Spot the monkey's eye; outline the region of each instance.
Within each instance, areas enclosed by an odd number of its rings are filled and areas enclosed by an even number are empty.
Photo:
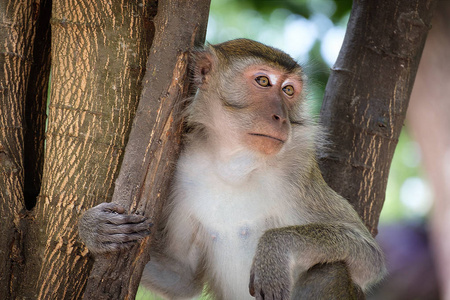
[[[282,88],[282,89],[286,95],[291,96],[294,94],[294,87],[292,85],[288,85]]]
[[[255,80],[259,85],[264,87],[271,86],[270,82],[268,78],[269,77],[263,76],[259,76],[255,78]]]

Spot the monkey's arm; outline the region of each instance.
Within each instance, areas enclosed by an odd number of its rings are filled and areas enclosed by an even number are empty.
[[[151,260],[145,267],[141,282],[147,287],[159,293],[172,299],[194,296],[202,291],[202,284],[197,273],[198,255],[195,246],[188,243],[193,233],[191,226],[179,218],[178,224],[182,230],[176,231],[183,236],[178,239],[187,243],[178,243],[176,247],[169,247],[156,243],[151,250]],[[143,216],[132,214],[126,214],[124,208],[114,203],[102,203],[84,212],[78,223],[80,236],[90,251],[95,254],[119,251],[127,248],[150,233],[151,222]]]
[[[288,299],[296,280],[309,269],[317,264],[323,263],[345,261],[354,282],[365,289],[380,279],[384,273],[384,259],[381,251],[366,229],[355,224],[307,224],[307,225],[278,228],[266,231],[260,239],[251,272],[250,291],[257,299],[263,299],[261,295],[273,295],[274,299]]]

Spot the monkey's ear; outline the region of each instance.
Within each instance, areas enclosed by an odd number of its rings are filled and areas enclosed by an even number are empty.
[[[193,79],[196,86],[199,87],[205,84],[209,81],[211,71],[214,65],[214,59],[213,55],[210,51],[206,50],[202,50],[200,51],[196,51],[192,53],[193,59],[194,60],[192,72],[193,72]]]

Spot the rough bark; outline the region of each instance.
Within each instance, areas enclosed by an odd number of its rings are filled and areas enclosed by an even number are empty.
[[[51,26],[52,52],[51,97],[49,107],[49,118],[46,140],[45,158],[41,190],[35,207],[29,215],[24,255],[25,259],[26,276],[20,279],[19,299],[72,299],[81,298],[91,264],[87,250],[79,239],[76,224],[81,211],[112,198],[113,181],[117,174],[141,89],[141,82],[153,35],[152,17],[155,13],[155,1],[128,2],[112,1],[75,1],[53,0]]]
[[[425,41],[430,25],[433,9],[437,0],[355,0],[352,9],[343,45],[336,63],[333,68],[327,85],[321,112],[321,122],[329,133],[330,145],[329,150],[320,155],[321,170],[327,183],[340,194],[350,201],[372,233],[376,235],[379,215],[384,201],[386,185],[391,161],[404,120],[409,99]]]
[[[0,215],[1,219],[0,234],[0,296],[8,299],[14,297],[16,288],[23,269],[24,259],[22,252],[24,233],[21,219],[24,215],[25,206],[24,201],[24,119],[26,90],[33,57],[33,43],[35,35],[35,27],[39,13],[37,9],[40,1],[16,1],[0,0],[0,91]]]
[[[165,199],[168,195],[168,188],[179,150],[179,144],[181,133],[180,100],[187,97],[189,91],[187,78],[189,50],[196,45],[202,45],[204,41],[210,1],[206,0],[190,0],[186,1],[166,0],[158,2],[158,13],[155,19],[156,34],[147,64],[147,69],[144,81],[144,88],[125,152],[125,156],[114,191],[113,200],[126,208],[129,212],[143,214],[153,219],[154,223],[158,223],[158,217]],[[96,261],[88,282],[84,299],[134,299],[144,266],[149,259],[149,247],[152,236],[128,251],[96,257]]]
[[[408,127],[412,132],[415,138],[420,145],[424,164],[428,177],[432,184],[434,192],[434,206],[431,221],[431,236],[441,290],[442,299],[450,299],[450,242],[448,238],[450,234],[450,220],[449,216],[450,210],[450,137],[448,133],[450,129],[450,103],[449,99],[450,89],[448,82],[450,75],[450,60],[448,59],[450,51],[450,1],[439,1],[433,20],[433,27],[428,37],[412,94],[410,108],[407,115]]]

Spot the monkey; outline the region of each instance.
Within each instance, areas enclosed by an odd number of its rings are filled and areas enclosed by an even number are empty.
[[[184,299],[199,296],[205,288],[214,299],[297,299],[319,294],[321,288],[316,284],[313,292],[307,288],[308,274],[323,264],[341,264],[344,275],[349,273],[351,284],[365,292],[386,274],[383,253],[349,202],[339,195],[326,184],[318,167],[317,152],[324,139],[323,131],[309,113],[305,90],[306,76],[301,66],[287,54],[280,50],[248,39],[237,39],[193,51],[192,79],[197,91],[187,106],[185,118],[187,128],[172,184],[170,198],[164,210],[161,233],[157,245],[153,246],[150,260],[144,268],[141,284],[168,299]],[[79,234],[90,251],[95,254],[122,250],[147,235],[149,231],[149,221],[142,216],[127,214],[123,208],[114,203],[103,203],[86,211],[79,220]],[[340,299],[325,296],[320,299]]]

